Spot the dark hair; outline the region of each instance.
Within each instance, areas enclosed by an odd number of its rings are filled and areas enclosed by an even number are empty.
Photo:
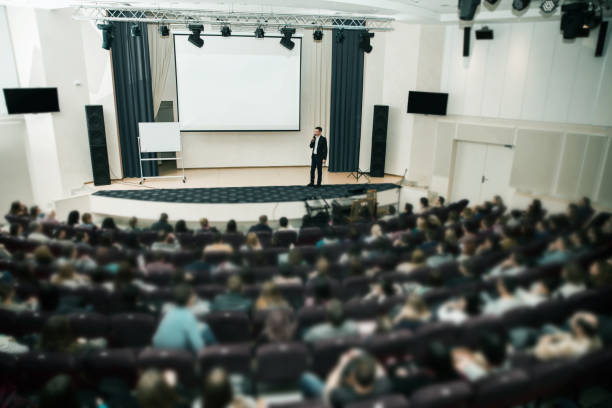
[[[456,376],[453,367],[449,348],[443,343],[437,340],[430,343],[427,347],[427,351],[425,365],[434,371],[435,376],[437,381],[450,379]]]
[[[422,206],[427,208],[429,206],[429,202],[428,198],[424,197],[421,197],[420,200],[419,200]]]
[[[237,230],[237,225],[235,220],[231,219],[227,222],[226,228],[226,232],[229,233],[235,233]]]
[[[391,205],[389,208],[389,215],[394,215],[396,213],[396,209],[395,206]]]
[[[114,230],[117,229],[116,225],[113,218],[111,217],[105,217],[101,225],[101,228],[104,229],[110,229]]]
[[[376,375],[376,362],[373,358],[368,355],[361,355],[356,357],[353,368],[354,377],[358,384],[364,387],[372,385],[375,379]]]
[[[313,294],[317,302],[320,303],[331,299],[332,295],[332,290],[331,285],[328,279],[322,278],[315,278],[312,285],[313,289]]]
[[[327,320],[334,326],[337,327],[341,326],[344,321],[344,310],[341,302],[337,299],[333,299],[327,303],[326,308],[325,306]]]
[[[41,349],[45,351],[54,352],[66,352],[73,345],[75,338],[70,327],[68,318],[64,316],[54,315],[49,318],[45,323],[41,333]]]
[[[180,284],[174,287],[173,296],[174,302],[177,306],[182,307],[186,307],[193,292],[191,286],[184,284]]]
[[[76,210],[72,210],[68,215],[67,220],[67,224],[71,226],[78,224],[79,222],[80,215],[78,211]]]
[[[573,263],[567,264],[563,267],[563,275],[565,280],[571,283],[578,284],[584,283],[585,279],[585,273],[582,267],[576,262],[571,262]]]
[[[9,212],[10,215],[18,215],[21,209],[21,202],[19,201],[13,201],[11,204]]]
[[[202,391],[202,396],[203,406],[207,408],[225,408],[230,404],[233,399],[233,394],[232,387],[229,376],[223,368],[213,368],[205,378]]]
[[[504,338],[501,334],[493,332],[485,332],[480,334],[480,349],[487,360],[491,365],[498,366],[504,362],[506,358],[506,346]]]
[[[21,225],[16,223],[12,223],[10,226],[9,231],[10,236],[17,236],[21,227]]]
[[[287,227],[288,225],[288,221],[287,217],[284,217],[284,216],[279,219],[279,225],[282,227]]]
[[[181,220],[178,220],[175,225],[175,232],[180,233],[184,233],[188,232],[188,229],[185,220]]]
[[[54,408],[58,407],[73,408],[77,408],[80,406],[76,397],[76,391],[71,376],[64,374],[60,374],[50,379],[45,385],[40,394],[39,407],[42,408]]]
[[[318,126],[316,127],[315,128],[315,129],[321,131],[322,132],[323,131],[322,127]]]
[[[167,221],[168,219],[168,214],[164,212],[165,213],[161,213],[160,216],[159,220],[162,221]]]
[[[264,224],[268,222],[268,218],[267,215],[260,215],[259,218],[259,223]]]
[[[413,205],[410,203],[406,203],[404,207],[404,210],[406,214],[411,215],[413,212]]]
[[[445,198],[442,196],[438,196],[438,201],[439,199],[440,204],[444,205],[445,201]]]

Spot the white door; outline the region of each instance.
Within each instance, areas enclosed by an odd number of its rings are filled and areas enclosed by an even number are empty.
[[[486,157],[487,145],[483,144],[466,142],[457,142],[455,160],[453,184],[451,195],[451,200],[455,201],[463,199],[468,199],[470,204],[479,202],[481,186],[481,179],[483,174]]]
[[[482,181],[480,198],[479,202],[490,201],[496,195],[500,195],[506,203],[510,202],[510,180],[513,157],[513,149],[499,145],[487,145],[487,151],[485,163],[485,167]]]
[[[466,198],[470,201],[470,205],[478,204],[492,199],[494,195],[499,195],[508,203],[510,198],[509,185],[513,156],[513,150],[504,146],[457,141],[451,200],[455,201]]]

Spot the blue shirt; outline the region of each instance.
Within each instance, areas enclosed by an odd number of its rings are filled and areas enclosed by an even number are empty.
[[[192,312],[185,308],[176,307],[167,312],[160,323],[153,338],[153,346],[157,348],[183,349],[196,352],[200,349],[204,347],[204,341],[201,332],[198,327],[198,322]]]

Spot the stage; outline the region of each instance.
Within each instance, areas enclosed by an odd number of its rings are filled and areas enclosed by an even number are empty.
[[[306,187],[309,176],[309,167],[267,167],[259,168],[185,169],[187,181],[184,185],[179,179],[149,179],[141,186],[138,178],[115,180],[111,185],[103,186],[85,185],[84,193],[62,200],[55,201],[58,219],[63,219],[72,208],[93,213],[97,221],[107,216],[112,216],[122,223],[132,216],[137,216],[143,226],[154,222],[161,212],[167,212],[171,220],[185,219],[191,227],[195,227],[199,219],[206,216],[212,224],[220,225],[230,219],[245,224],[254,223],[262,213],[267,215],[273,225],[283,216],[293,220],[300,220],[306,213],[305,200],[321,198],[331,204],[334,199],[346,197],[357,198],[365,197],[365,189],[376,189],[379,206],[397,204],[400,192],[398,184],[402,177],[387,175],[383,178],[371,178],[369,185],[363,177],[358,182],[347,173],[329,173],[325,167],[322,188]],[[176,169],[164,169],[162,174],[171,176]]]

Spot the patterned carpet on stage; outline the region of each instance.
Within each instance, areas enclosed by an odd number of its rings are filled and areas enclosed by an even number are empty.
[[[325,185],[318,188],[303,186],[268,186],[246,187],[204,188],[158,189],[112,190],[97,191],[94,195],[99,196],[136,200],[183,203],[252,203],[275,202],[301,201],[319,198],[329,199],[364,194],[367,189],[374,189],[378,192],[398,188],[398,185],[390,183],[381,183],[379,184],[347,184]]]

